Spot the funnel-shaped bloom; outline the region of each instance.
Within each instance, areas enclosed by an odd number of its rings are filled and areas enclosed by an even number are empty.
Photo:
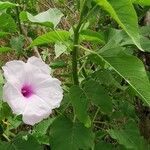
[[[63,97],[63,93],[62,89],[60,85],[61,84],[59,80],[50,76],[50,69],[41,59],[34,57],[32,57],[28,59],[27,63],[26,63],[22,61],[15,61],[17,60],[11,61],[6,63],[6,65],[2,67],[6,81],[3,92],[4,92],[4,99],[9,105],[15,114],[19,115],[22,114],[24,123],[32,125],[39,122],[43,119],[48,117],[51,113],[53,109],[59,107],[62,99]]]

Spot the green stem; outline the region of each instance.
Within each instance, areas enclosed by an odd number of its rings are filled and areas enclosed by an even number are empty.
[[[79,23],[75,30],[74,31],[74,39],[73,46],[74,44],[73,49],[72,53],[71,51],[72,59],[72,70],[74,83],[75,85],[79,85],[78,73],[78,69],[77,65],[78,67],[77,61],[78,53],[77,55],[78,51],[78,47],[74,46],[77,45],[78,45],[79,41],[79,32],[81,25],[80,21]]]
[[[84,0],[84,4],[81,10],[79,23],[78,24],[76,28],[74,30],[74,38],[73,45],[73,49],[71,53],[72,57],[72,71],[74,83],[75,85],[79,85],[78,72],[78,65],[77,61],[78,57],[78,48],[79,47],[75,46],[79,44],[79,35],[80,29],[82,25],[83,21],[82,22],[83,18],[83,13],[85,5],[85,1]]]
[[[19,30],[22,35],[21,21],[20,23],[19,12],[20,14],[19,10],[20,11],[18,6],[16,6],[16,11],[18,24]],[[14,1],[20,5],[20,0],[16,0]]]

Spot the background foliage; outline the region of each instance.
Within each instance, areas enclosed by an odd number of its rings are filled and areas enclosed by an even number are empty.
[[[73,0],[12,0],[6,1],[2,0],[0,4],[0,68],[9,60],[18,59],[24,60],[33,55],[42,58],[52,69],[53,75],[61,80],[64,92],[64,97],[60,108],[54,110],[51,116],[33,127],[23,124],[20,116],[15,116],[11,111],[8,105],[3,101],[2,94],[2,89],[4,81],[1,71],[0,76],[0,150],[25,150],[29,149],[36,150],[81,150],[99,150],[102,148],[104,150],[150,150],[150,132],[150,84],[149,80],[150,76],[149,72],[150,70],[150,14],[149,10],[150,4],[150,0]]]

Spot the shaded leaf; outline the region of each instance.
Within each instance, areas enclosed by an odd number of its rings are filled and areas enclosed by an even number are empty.
[[[7,14],[4,13],[0,15],[0,22],[1,22],[0,26],[0,30],[6,32],[11,32],[9,33],[16,32],[17,31],[17,27],[15,22],[13,18],[8,14]]]
[[[97,61],[103,60],[113,68],[120,76],[124,78],[127,82],[139,95],[144,101],[145,102],[150,105],[150,95],[149,91],[150,87],[150,83],[145,70],[143,63],[137,58],[135,56],[127,55],[124,53],[121,47],[117,47],[115,48],[109,49],[99,54],[98,53],[99,58],[97,58]],[[117,50],[117,54],[116,52]],[[120,54],[119,52],[120,50]]]
[[[139,150],[148,150],[148,146],[149,147],[147,143],[146,145],[146,143],[142,137],[141,137],[137,127],[135,123],[131,122],[129,122],[124,129],[119,129],[121,130],[116,129],[112,129],[108,130],[108,132],[112,138],[116,139],[118,143],[125,146],[126,148],[136,150],[134,149]]]
[[[88,100],[84,92],[80,87],[76,86],[72,86],[70,89],[69,94],[71,102],[75,111],[75,115],[76,114],[78,119],[87,127],[90,127],[91,126],[91,122],[90,117],[89,117],[87,112],[88,106]]]
[[[111,113],[112,111],[112,101],[108,94],[101,85],[97,82],[93,80],[90,80],[86,82],[84,86],[84,89],[88,98],[89,99],[95,104],[99,106],[103,112],[107,113]]]
[[[56,119],[52,125],[51,127],[50,134],[50,141],[51,149],[54,150],[74,150],[85,149],[89,149],[93,147],[94,145],[94,135],[91,129],[85,127],[80,123],[73,123],[68,119],[63,117],[59,117],[61,118]]]

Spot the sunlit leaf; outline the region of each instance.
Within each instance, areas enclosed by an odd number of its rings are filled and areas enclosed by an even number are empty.
[[[138,19],[134,8],[131,1],[129,0],[118,0],[120,1],[112,0],[95,0],[99,6],[100,6],[109,13],[114,20],[123,28],[132,39],[134,43],[138,48],[142,50],[140,43],[140,39],[138,27]]]

